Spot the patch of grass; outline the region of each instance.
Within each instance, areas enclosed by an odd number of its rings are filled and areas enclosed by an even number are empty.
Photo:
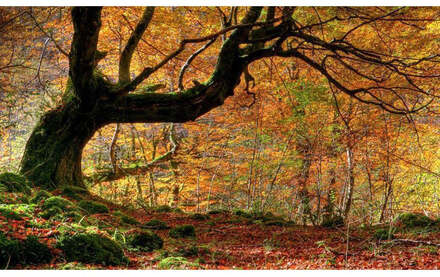
[[[107,265],[121,265],[127,263],[128,259],[124,255],[122,248],[118,243],[108,238],[98,234],[78,233],[72,236],[64,236],[58,244],[58,247],[64,251],[66,259],[68,262],[74,261]]]
[[[169,236],[173,238],[178,238],[193,237],[197,236],[195,234],[195,229],[193,225],[180,225],[182,226],[177,226],[169,231]]]
[[[143,231],[141,232],[133,233],[128,236],[127,241],[129,245],[140,250],[148,252],[158,249],[161,249],[163,246],[163,240],[156,234],[150,231]]]
[[[109,213],[109,209],[103,204],[95,201],[81,200],[78,204],[78,206],[86,211],[90,214]]]
[[[153,219],[143,225],[141,226],[150,229],[161,230],[168,229],[171,227],[168,227],[166,223],[160,220],[156,219]]]
[[[43,200],[45,200],[53,196],[51,193],[45,190],[40,190],[30,199],[30,203],[37,204],[41,202]]]
[[[18,174],[7,172],[5,173],[0,174],[0,184],[2,184],[4,188],[5,187],[8,192],[21,192],[23,193],[30,194],[31,190],[29,181],[23,176]]]

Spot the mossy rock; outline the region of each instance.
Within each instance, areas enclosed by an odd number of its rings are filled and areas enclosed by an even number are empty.
[[[228,214],[229,212],[228,210],[222,209],[217,209],[215,210],[211,210],[207,213],[210,215],[223,214]]]
[[[333,228],[340,227],[344,226],[344,218],[343,220],[342,216],[333,216],[331,217],[324,217],[324,218],[321,224],[322,227]]]
[[[133,247],[143,251],[148,252],[155,250],[160,249],[163,247],[163,240],[156,234],[152,232],[148,231],[141,231],[143,232],[138,232],[130,234],[127,239],[129,245]]]
[[[57,196],[52,196],[54,197],[47,198],[43,203],[41,206],[43,210],[48,210],[56,207],[62,210],[63,211],[70,211],[75,209],[76,208],[74,204],[70,201],[64,198]]]
[[[60,208],[56,206],[46,209],[37,215],[39,215],[39,217],[46,219],[46,220],[58,215],[62,215],[63,214],[63,210]]]
[[[402,224],[403,226],[407,228],[420,227],[428,227],[435,224],[437,222],[436,221],[426,216],[421,214],[409,213],[402,213],[404,214],[400,214],[396,219],[396,222]]]
[[[168,227],[166,223],[160,220],[154,219],[151,220],[143,225],[142,226],[142,227],[150,229],[161,230],[168,229],[171,227]]]
[[[25,240],[21,241],[13,239],[9,239],[0,231],[0,266],[3,270],[8,264],[9,267],[18,264],[26,265],[29,264],[33,264],[48,263],[52,259],[52,255],[49,248],[44,244],[40,243],[35,236],[28,236]]]
[[[45,190],[40,190],[30,199],[30,203],[37,204],[41,202],[43,200],[45,200],[53,196],[51,193]]]
[[[384,240],[393,239],[395,238],[394,234],[396,231],[396,229],[392,227],[393,228],[389,228],[389,227],[387,228],[383,228],[376,230],[374,234],[374,238],[378,240]]]
[[[180,238],[191,237],[195,237],[195,229],[193,225],[180,225],[182,226],[177,226],[169,231],[169,236],[173,238]]]
[[[108,238],[98,234],[78,233],[72,236],[63,236],[59,243],[58,247],[63,250],[67,261],[71,262],[74,261],[107,265],[121,265],[127,263],[128,259],[124,255],[122,248],[118,243]]]
[[[90,214],[108,213],[109,211],[109,209],[103,204],[95,201],[81,200],[78,204],[78,206],[86,211]]]
[[[14,211],[11,207],[7,206],[0,206],[0,215],[5,217],[8,219],[17,220],[21,220],[22,218],[22,216],[18,213]]]
[[[161,269],[183,269],[195,267],[199,267],[199,263],[193,263],[189,262],[186,258],[182,257],[167,257],[159,262],[158,264],[158,268]]]
[[[210,219],[209,215],[199,214],[201,213],[197,213],[193,214],[189,217],[194,220],[202,221]]]
[[[1,184],[5,187],[8,192],[20,192],[29,194],[31,191],[31,189],[29,185],[30,184],[28,180],[23,176],[18,174],[6,172],[7,173],[4,173],[0,174],[0,184]]]
[[[75,186],[65,186],[67,187],[63,187],[61,191],[63,195],[64,195],[75,200],[82,200],[84,195],[88,195],[89,193],[87,189]]]

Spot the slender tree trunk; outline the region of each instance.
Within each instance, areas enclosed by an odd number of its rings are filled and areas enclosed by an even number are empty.
[[[343,207],[344,218],[347,219],[349,213],[351,208],[353,194],[354,188],[354,183],[355,179],[354,174],[354,168],[353,153],[351,147],[347,147],[346,151],[347,153],[347,160],[348,182],[346,190],[346,195]]]

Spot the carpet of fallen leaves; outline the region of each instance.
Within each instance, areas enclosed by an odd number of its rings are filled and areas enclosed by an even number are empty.
[[[155,232],[164,239],[164,249],[170,251],[179,247],[194,245],[203,246],[209,249],[209,253],[188,258],[189,262],[198,258],[200,266],[185,269],[440,269],[440,252],[438,247],[411,243],[405,243],[394,241],[379,241],[373,238],[372,230],[358,229],[347,232],[347,228],[337,229],[332,229],[320,227],[300,226],[282,227],[231,221],[230,215],[225,214],[211,215],[211,219],[203,221],[192,220],[187,214],[169,213],[161,213],[147,214],[141,210],[130,213],[141,222],[146,222],[152,219],[159,219],[165,222],[171,227],[183,224],[191,224],[195,226],[197,237],[190,239],[171,239],[168,235],[168,230],[159,230]],[[62,257],[60,250],[55,249],[57,222],[52,223],[51,227],[40,229],[29,227],[25,220],[9,220],[4,217],[0,217],[0,230],[15,238],[22,239],[29,235],[35,235],[52,248],[55,257],[50,264],[45,265],[17,267],[31,269],[58,269],[67,263]],[[106,267],[94,265],[81,265],[87,268],[123,269],[157,269],[159,251],[149,253],[136,251],[125,251],[130,260],[128,267]],[[440,233],[412,234],[411,238],[423,241],[440,242]],[[408,238],[408,234],[398,234],[397,237]],[[102,220],[106,220],[107,214],[98,216]]]

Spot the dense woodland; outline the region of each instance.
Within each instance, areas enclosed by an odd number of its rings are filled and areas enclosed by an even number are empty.
[[[440,8],[426,7],[136,7],[72,8],[68,7],[16,8],[0,7],[0,192],[0,268],[86,269],[90,268],[183,269],[270,269],[343,268],[437,269],[440,265],[440,130]]]

